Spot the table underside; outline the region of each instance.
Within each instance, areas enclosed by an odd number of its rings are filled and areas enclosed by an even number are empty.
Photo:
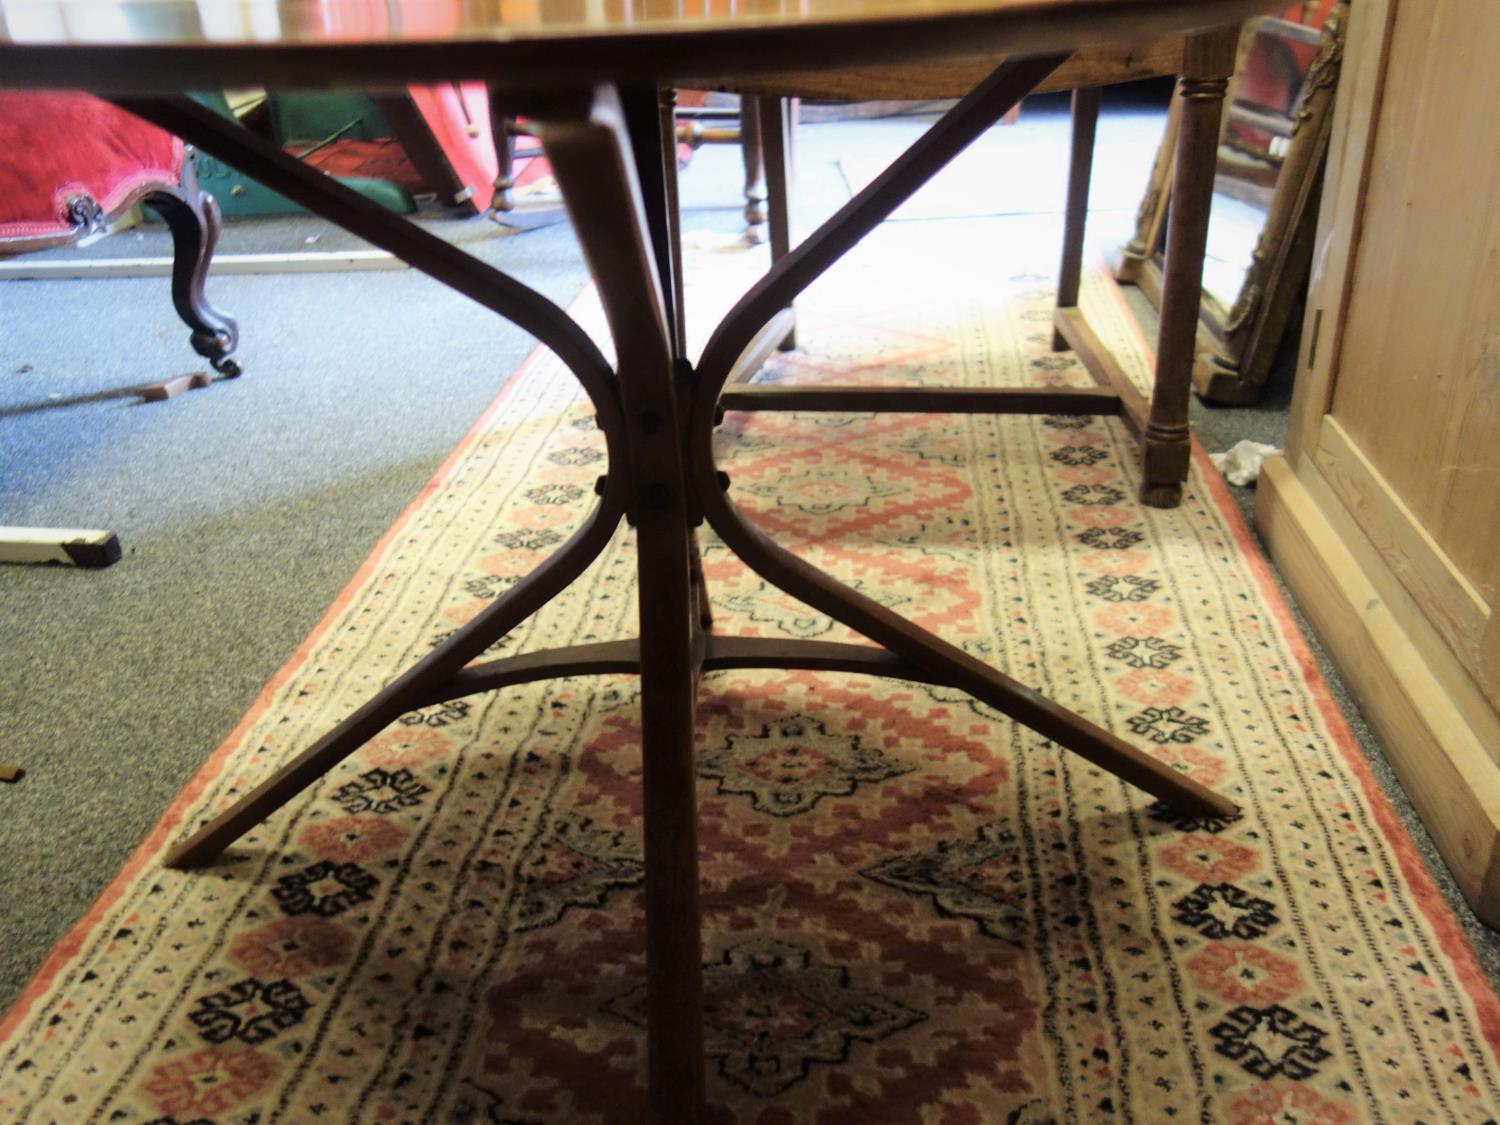
[[[187,98],[116,96],[118,102],[527,330],[561,357],[592,401],[609,456],[597,504],[578,531],[550,558],[263,784],[192,835],[167,860],[174,867],[200,867],[404,713],[445,700],[552,676],[632,672],[642,679],[650,1078],[653,1120],[696,1121],[703,1099],[694,753],[694,702],[703,672],[766,667],[866,674],[957,687],[1181,811],[1200,816],[1233,816],[1233,803],[806,563],[766,536],[732,503],[732,485],[714,463],[712,436],[725,408],[874,411],[1121,414],[1144,439],[1150,476],[1152,427],[1171,450],[1167,472],[1186,475],[1187,425],[1161,419],[1117,371],[1118,385],[1096,389],[766,388],[742,385],[786,332],[794,298],[1069,56],[1057,53],[1005,61],[839,212],[782,257],[721,321],[696,364],[682,354],[669,202],[675,154],[663,141],[663,115],[656,85],[580,87],[507,103],[533,120],[553,166],[596,281],[618,354],[615,366],[563,310],[520,282],[422,230]],[[642,627],[638,638],[473,662],[569,585],[603,549],[623,519],[635,525]],[[764,580],[868,638],[872,645],[715,636],[696,532],[705,523]],[[1185,147],[1216,136],[1222,80],[1184,79],[1189,95],[1199,90],[1201,129],[1186,131]],[[1062,308],[1056,326],[1107,382],[1112,372],[1076,309]],[[1195,298],[1184,318],[1191,348],[1198,279],[1183,276],[1178,285]],[[1182,223],[1206,225],[1206,202],[1199,217],[1184,205]],[[1178,238],[1178,252],[1193,256],[1192,238]],[[1068,239],[1081,247],[1081,213]]]

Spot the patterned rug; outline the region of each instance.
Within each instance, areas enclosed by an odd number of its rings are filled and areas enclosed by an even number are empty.
[[[730,415],[721,437],[735,496],[761,524],[822,567],[1242,802],[1237,821],[1184,820],[951,689],[800,672],[713,675],[703,685],[699,755],[709,1090],[717,1120],[752,1125],[804,1122],[1462,1122],[1490,1120],[1500,1102],[1500,1007],[1353,743],[1247,532],[1200,451],[1185,505],[1170,513],[1139,507],[1131,442],[1113,419]],[[636,682],[625,677],[551,682],[413,712],[200,874],[162,869],[167,842],[247,788],[545,557],[585,513],[604,454],[589,412],[554,359],[536,355],[371,556],[334,607],[0,1024],[0,1121],[227,1125],[283,1121],[591,1123],[644,1121],[642,874]],[[903,266],[920,297],[899,297],[881,282],[915,233],[877,235],[804,303],[804,351],[775,359],[768,378],[926,383],[1085,382],[1073,357],[1049,352],[1049,278],[997,275],[987,254],[971,272]],[[625,532],[570,593],[499,646],[505,651],[615,638],[633,632],[632,541]],[[846,639],[846,631],[764,586],[709,538],[706,563],[723,632]],[[1107,336],[1140,350],[1117,294],[1095,277],[1087,297]],[[735,276],[722,255],[700,269]]]

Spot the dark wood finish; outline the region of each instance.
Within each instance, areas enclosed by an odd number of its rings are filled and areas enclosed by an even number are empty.
[[[944,63],[912,62],[881,66],[842,66],[835,70],[786,71],[736,76],[728,80],[721,74],[701,76],[682,81],[683,88],[720,89],[775,98],[802,97],[819,101],[909,101],[963,97],[992,71],[998,60],[991,58],[975,58]],[[1147,42],[1117,43],[1077,50],[1058,70],[1039,83],[1034,93],[1060,92],[1178,74],[1185,40],[1179,35]]]
[[[616,348],[633,494],[631,505],[637,537],[647,930],[648,1059],[651,1118],[663,1122],[693,1122],[703,1113],[704,1077],[694,762],[695,696],[702,663],[695,655],[697,605],[691,575],[687,488],[666,307],[623,114],[611,90],[601,88],[587,120],[543,121],[539,131],[596,280]],[[660,138],[652,91],[651,133]]]
[[[1071,139],[1069,173],[1065,203],[1064,237],[1057,289],[1056,305],[1059,309],[1076,307],[1078,302],[1092,165],[1102,91],[1096,86],[1074,90],[1071,97]],[[1067,344],[1061,332],[1054,328],[1053,350],[1063,350]]]
[[[795,331],[795,310],[791,306],[782,309],[770,319],[741,354],[728,380],[731,385],[746,383],[756,375],[775,351],[784,350],[783,344]]]
[[[769,540],[731,502],[714,462],[712,436],[723,388],[757,348],[772,347],[798,293],[1063,61],[1060,53],[1005,62],[834,217],[781,257],[714,332],[696,372],[680,354],[681,301],[670,316],[664,295],[675,265],[670,241],[654,232],[641,200],[670,215],[671,182],[657,89],[685,57],[713,63],[741,52],[786,66],[891,56],[936,58],[961,41],[970,52],[1003,41],[1009,50],[1060,48],[1126,28],[1147,35],[1227,18],[1252,5],[1234,0],[1189,4],[1172,0],[995,0],[995,12],[951,14],[912,2],[903,21],[886,14],[829,28],[782,14],[767,25],[661,34],[652,31],[565,36],[522,29],[513,42],[278,44],[264,52],[230,44],[177,43],[175,50],[0,47],[0,76],[24,82],[43,63],[56,63],[45,81],[147,82],[139,67],[170,62],[174,85],[216,62],[212,85],[234,80],[255,57],[259,82],[293,74],[322,81],[416,80],[441,62],[443,80],[503,73],[516,111],[536,121],[594,274],[619,359],[615,370],[573,320],[543,297],[182,97],[121,98],[124,105],[539,336],[575,374],[594,404],[610,458],[599,504],[562,548],[316,743],[168,856],[174,866],[200,866],[402,713],[440,700],[560,673],[637,671],[641,677],[646,864],[650,1119],[674,1124],[702,1119],[703,1073],[693,727],[697,684],[703,672],[763,666],[892,676],[956,687],[1185,812],[1225,817],[1235,806],[1132,746],[832,579]],[[470,663],[571,583],[602,550],[628,511],[637,531],[640,639]],[[862,633],[878,646],[713,637],[693,527],[701,520],[770,583]],[[1118,410],[1122,400],[1106,392],[1041,390],[988,398],[988,406]],[[580,83],[602,75],[640,78],[622,103],[612,86],[586,91]],[[872,394],[881,402],[924,406],[944,399],[895,389]],[[976,401],[954,392],[944,407]]]
[[[761,106],[757,98],[746,97],[741,100],[739,135],[744,172],[744,215],[747,226],[747,238],[754,243],[765,242],[767,217],[767,190],[762,138],[763,138]]]
[[[1057,53],[1121,42],[1148,42],[1190,30],[1236,23],[1274,7],[1272,0],[987,0],[982,4],[935,0],[806,0],[793,6],[771,0],[739,4],[732,16],[713,5],[682,7],[664,16],[655,5],[581,7],[572,0],[541,0],[536,5],[466,4],[456,11],[459,23],[447,34],[433,34],[423,20],[405,20],[403,8],[421,6],[426,0],[394,0],[367,11],[389,15],[387,24],[355,37],[303,0],[283,0],[268,11],[243,0],[219,6],[220,29],[209,39],[181,0],[135,0],[127,36],[103,43],[90,38],[95,0],[59,0],[57,27],[81,29],[43,41],[13,42],[0,27],[0,85],[35,88],[87,88],[107,94],[155,94],[180,89],[336,87],[399,93],[407,84],[481,80],[521,93],[574,90],[595,82],[686,87],[689,75],[733,75],[747,78],[793,70],[838,70],[890,64],[967,62],[981,69],[1006,55]],[[243,28],[237,41],[222,29]]]
[[[719,489],[705,489],[701,498],[706,519],[728,546],[769,582],[875,641],[904,659],[929,669],[1071,750],[1180,808],[1205,814],[1228,815],[1235,806],[1090,723],[942,641],[792,555],[752,526]],[[786,303],[1022,97],[1062,60],[1054,58],[1007,62],[926,132],[912,147],[814,233],[775,265],[736,305],[711,338],[700,363],[694,397],[694,421],[689,431],[695,476],[703,483],[716,478],[711,430],[725,383],[742,365],[740,357]]]
[[[624,483],[606,486],[605,495],[583,526],[555,553],[423,658],[414,664],[306,750],[174,849],[165,860],[168,867],[195,868],[211,864],[228,846],[402,715],[441,699],[447,684],[468,664],[568,586],[605,547],[624,513]]]
[[[663,292],[672,295],[673,302],[662,302],[673,358],[685,356],[685,325],[679,324],[681,305],[674,299],[681,288],[680,217],[677,206],[676,150],[672,132],[663,129],[663,96],[655,87],[621,89],[619,99],[647,221],[648,245]]]
[[[555,351],[578,379],[595,406],[612,465],[624,465],[622,418],[615,375],[593,341],[560,308],[524,285],[411,224],[334,180],[309,168],[229,120],[185,99],[120,99],[121,106],[197,144],[261,182],[529,330]],[[402,714],[426,704],[433,684],[441,684],[569,585],[605,546],[626,509],[627,475],[609,473],[599,505],[584,524],[553,556],[276,774],[194,834],[167,857],[170,867],[198,867],[212,862],[222,850]]]
[[[192,330],[190,342],[194,350],[209,361],[212,367],[228,378],[242,374],[238,364],[229,358],[238,345],[238,328],[235,319],[211,306],[205,295],[206,276],[220,234],[221,218],[216,200],[199,187],[190,154],[185,154],[182,178],[178,189],[156,188],[143,197],[142,203],[157,213],[167,225],[173,239],[174,253],[171,292],[175,311]]]
[[[707,644],[704,671],[745,670],[772,668],[832,673],[866,674],[945,686],[953,686],[948,677],[904,660],[883,648],[845,643],[754,637],[710,637]]]
[[[741,298],[711,336],[700,365],[700,377],[727,379],[741,356],[772,317],[791,304],[793,299],[1033,88],[1037,82],[1061,63],[1062,55],[1007,61],[939,120],[918,141],[805,240],[787,253]]]
[[[1143,435],[1149,410],[1148,400],[1126,373],[1114,355],[1100,340],[1079,308],[1055,310],[1053,331],[1060,333],[1090,373],[1116,396],[1119,414],[1138,441]]]
[[[596,410],[607,442],[619,427],[618,398],[613,371],[596,344],[563,310],[534,290],[411,223],[393,217],[392,212],[320,172],[287,157],[275,146],[188,98],[121,98],[114,99],[120,106],[192,142],[286,197],[515,323],[552,349],[580,382]]]
[[[797,387],[774,384],[745,386],[723,392],[719,404],[726,410],[757,411],[828,411],[841,412],[1026,414],[1053,413],[1112,415],[1122,412],[1118,393],[1090,388],[1052,387],[976,388],[882,386],[878,387],[827,385]]]
[[[514,111],[504,91],[495,84],[489,87],[489,108],[491,129],[496,148],[498,171],[493,186],[491,210],[495,212],[508,212],[514,210],[514,169],[516,137],[513,116]]]
[[[434,687],[428,698],[428,705],[538,680],[567,676],[614,674],[638,674],[640,667],[640,647],[638,639],[632,639],[542,650],[469,665]]]
[[[1132,748],[805,566],[749,528],[719,490],[710,437],[720,390],[745,347],[754,342],[794,295],[1020,97],[1057,59],[1007,63],[828,223],[779,262],[740,302],[710,342],[693,391],[693,423],[680,433],[670,377],[651,374],[673,366],[653,242],[630,194],[628,236],[608,234],[618,216],[595,189],[576,219],[600,281],[621,358],[622,377],[617,382],[592,344],[557,308],[516,282],[296,163],[244,131],[186,100],[131,102],[131,109],[208,147],[262,181],[534,331],[567,361],[594,401],[610,452],[611,471],[599,509],[558,553],[319,742],[172,854],[171,863],[187,867],[208,862],[231,841],[399,715],[431,701],[461,668],[563,588],[597,555],[627,506],[652,529],[642,537],[643,571],[660,580],[657,600],[664,606],[681,592],[681,631],[673,623],[676,609],[648,619],[671,633],[671,643],[647,646],[678,678],[659,670],[663,682],[692,684],[700,670],[694,658],[694,607],[701,611],[701,592],[693,591],[693,558],[686,514],[693,498],[717,530],[771,580],[885,645],[908,661],[927,667],[1149,791],[1191,809],[1224,811],[1231,806]],[[597,123],[551,127],[551,144],[585,153],[567,174],[575,189],[609,171],[624,178],[625,157],[604,160],[599,135],[614,132]],[[654,726],[665,746],[676,745],[692,694],[667,692]],[[693,452],[694,498],[681,481],[680,441]],[[648,382],[647,401],[628,408],[617,396],[643,378]],[[670,773],[660,789],[681,802],[681,777]],[[676,522],[679,507],[683,522],[670,536],[658,528]]]
[[[765,180],[767,185],[770,252],[773,264],[788,254],[791,248],[791,211],[794,188],[795,170],[793,165],[794,141],[799,99],[742,95],[743,102],[758,104]],[[782,350],[792,350],[796,345],[794,311],[793,322],[787,328],[778,346]],[[793,311],[794,305],[788,305],[788,311]]]
[[[1304,95],[1290,124],[1290,144],[1276,181],[1266,219],[1238,294],[1227,309],[1209,293],[1203,293],[1192,385],[1203,399],[1228,406],[1253,402],[1259,397],[1286,331],[1299,305],[1303,284],[1309,273],[1316,229],[1317,205],[1333,122],[1333,102],[1342,60],[1349,4],[1340,1],[1317,32],[1319,51],[1308,71]],[[1166,133],[1138,213],[1136,235],[1123,249],[1116,278],[1137,284],[1153,305],[1161,305],[1163,235],[1170,197],[1179,102],[1174,96]],[[1240,120],[1253,116],[1241,107],[1233,111]]]
[[[664,148],[663,166],[666,207],[666,235],[668,242],[671,294],[671,311],[674,356],[685,359],[688,351],[686,323],[685,284],[683,266],[676,117],[676,91],[668,85],[659,91],[659,127]]]
[[[875,641],[898,657],[921,668],[937,682],[949,683],[994,707],[1060,745],[1185,813],[1208,816],[1233,816],[1238,806],[1147,754],[903,618],[785,550],[746,520],[722,492],[704,496],[705,518],[733,552],[770,583]],[[712,462],[711,443],[695,440],[695,469],[701,474]]]
[[[1064,311],[1077,311],[1090,179],[1100,100],[1097,84],[1073,91],[1073,128],[1063,244],[1052,346],[1061,351],[1075,337],[1083,341],[1079,356],[1099,383],[1114,388],[1121,399],[1120,407],[1141,442],[1143,464],[1147,466],[1142,491],[1144,503],[1169,508],[1180,502],[1182,482],[1187,478],[1191,437],[1187,423],[1191,358],[1185,371],[1181,357],[1171,349],[1159,365],[1149,401],[1124,378],[1118,363],[1079,316],[1075,322],[1062,317]],[[1203,69],[1205,45],[1211,38],[1220,54],[1236,30],[1184,37],[1150,65],[1169,59],[1187,76],[1186,66]],[[1086,71],[1064,61],[1034,80],[1032,90],[1056,86],[1068,72],[1076,83]],[[1212,178],[1213,154],[1200,148],[1196,133],[1181,158],[1196,167],[1198,175]],[[933,66],[926,75],[930,95],[952,92],[941,83],[955,80],[963,68]],[[1178,273],[1193,270],[1201,280],[1202,242],[1195,259],[1193,239],[1184,242],[1178,257]],[[734,368],[729,382],[747,383],[756,372],[748,360],[763,353],[749,346]],[[840,76],[846,96],[860,90],[858,83],[884,73],[868,69]],[[769,182],[772,209],[791,196],[791,184],[773,176]],[[1207,205],[1199,212],[1192,208],[1181,218],[1185,229],[1201,225],[1206,235]],[[747,409],[761,402],[793,402],[792,396],[761,398],[759,394],[732,400]],[[847,394],[824,396],[829,409],[856,409]],[[722,84],[741,90],[760,89],[755,77],[735,77]],[[777,98],[764,97],[761,115],[763,132]],[[784,409],[819,409],[815,396]],[[1169,117],[1169,131],[1176,137],[1179,96]],[[1014,412],[1015,399],[998,395],[995,400]],[[773,274],[783,254],[773,244]],[[1111,57],[1108,50],[1091,60],[1096,65]],[[784,74],[778,81],[789,84],[801,76]],[[1164,177],[1159,158],[1154,177]],[[926,409],[941,409],[937,401]]]
[[[106,214],[91,200],[77,229],[51,235],[0,240],[0,258],[68,245],[97,230],[107,229],[137,204],[151,209],[166,223],[173,240],[173,263],[170,292],[175,310],[192,331],[190,345],[226,378],[240,375],[242,369],[230,357],[239,343],[236,319],[212,306],[205,294],[207,276],[221,229],[220,210],[212,195],[200,189],[189,149],[183,154],[183,168],[177,184],[145,183],[123,196],[113,210]]]
[[[1143,465],[1142,501],[1150,506],[1167,508],[1177,506],[1189,470],[1191,450],[1188,404],[1201,296],[1202,270],[1216,161],[1204,157],[1216,150],[1225,91],[1235,60],[1238,28],[1229,28],[1196,34],[1189,39],[1177,91],[1181,105],[1167,242],[1153,394],[1142,443]]]

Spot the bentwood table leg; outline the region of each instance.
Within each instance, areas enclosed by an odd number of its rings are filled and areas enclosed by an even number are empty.
[[[619,370],[611,370],[590,338],[556,306],[519,283],[282,153],[234,124],[184,98],[121,103],[537,335],[566,362],[593,402],[608,451],[608,472],[599,506],[558,552],[313,745],[206,825],[167,859],[174,866],[202,865],[406,711],[458,697],[561,675],[632,673],[641,675],[647,907],[649,1053],[651,1120],[688,1123],[700,1118],[704,1086],[693,732],[697,683],[703,671],[769,667],[869,674],[959,687],[1181,811],[1200,816],[1231,816],[1233,803],[838,582],[769,540],[727,499],[714,463],[712,436],[722,389],[758,347],[780,338],[772,330],[794,297],[1062,60],[1053,57],[1008,61],[825,224],[779,260],[715,331],[695,371],[675,349],[637,166],[665,169],[659,128],[654,151],[645,114],[633,140],[614,90],[550,98],[533,111],[597,281],[616,347]],[[498,639],[564,589],[597,556],[627,512],[637,529],[640,637],[473,662]],[[777,586],[866,635],[875,645],[710,636],[693,529],[704,518],[745,562]],[[1046,388],[960,393],[901,389],[899,402],[1009,413],[1076,409],[1118,413],[1119,400],[1104,391]],[[852,409],[880,409],[886,397],[863,388],[817,388],[812,400]]]
[[[627,453],[632,479],[631,509],[637,535],[647,924],[648,1032],[651,1120],[689,1123],[699,1119],[703,1100],[703,1072],[695,778],[693,759],[695,696],[704,656],[699,637],[682,436],[684,416],[676,401],[674,359],[656,249],[642,205],[634,152],[624,113],[612,88],[599,88],[586,120],[543,121],[539,130],[597,284],[616,347]]]
[[[557,306],[529,288],[284,153],[247,130],[188,99],[121,99],[122,107],[195,144],[326,219],[363,238],[527,330],[551,347],[579,380],[596,409],[612,466],[624,463],[623,422],[614,373],[591,338]],[[625,511],[627,474],[611,472],[598,506],[577,532],[554,555],[285,766],[194,833],[167,857],[169,867],[198,867],[212,862],[229,845],[403,714],[454,694],[465,666],[568,586],[605,546]],[[559,667],[595,667],[601,656],[618,667],[626,658],[620,654],[557,650],[556,657],[496,670],[511,683],[560,674]]]
[[[1151,506],[1169,508],[1178,505],[1190,465],[1191,445],[1188,415],[1201,297],[1203,258],[1205,254],[1223,100],[1236,57],[1239,29],[1232,27],[1196,34],[1188,39],[1178,85],[1180,110],[1163,277],[1154,388],[1142,440],[1143,464],[1142,501]]]
[[[950,394],[902,388],[893,394],[856,387],[789,389],[745,387],[723,394],[780,310],[1060,63],[1062,58],[1016,60],[1002,65],[854,198],[780,261],[738,302],[712,336],[699,363],[694,396],[694,419],[690,431],[693,473],[700,486],[705,517],[732,551],[771,583],[866,636],[924,674],[960,687],[1083,757],[1184,811],[1210,816],[1233,815],[1235,805],[1111,734],[966,654],[797,558],[756,529],[722,492],[704,484],[716,475],[711,430],[720,403],[796,410],[798,400],[817,402],[820,409],[881,410],[896,398],[900,410],[909,405],[930,410],[947,400],[957,409],[1003,412],[1067,409],[1070,398],[1084,411],[1119,412],[1119,398],[1093,391],[991,389]]]

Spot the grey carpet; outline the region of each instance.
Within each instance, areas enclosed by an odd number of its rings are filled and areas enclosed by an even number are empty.
[[[410,271],[325,275],[216,277],[211,298],[240,318],[245,376],[158,405],[138,406],[129,388],[200,367],[167,300],[164,280],[0,283],[0,523],[112,528],[124,542],[126,558],[110,570],[0,567],[0,628],[4,632],[0,759],[25,765],[29,776],[0,792],[0,1006],[8,1003],[324,611],[395,516],[409,502],[533,345],[524,334]],[[586,270],[567,226],[508,235],[484,223],[428,219],[432,226],[564,304],[586,283]],[[848,198],[838,161],[893,153],[923,126],[906,120],[807,127],[801,134],[799,208],[809,223]],[[725,240],[740,229],[737,149],[700,150],[682,181],[689,237]],[[354,241],[307,218],[237,223],[226,232],[225,253],[340,248]],[[1196,411],[1208,447],[1224,448],[1242,436],[1278,441],[1287,397],[1284,373],[1265,410]],[[1152,153],[1108,143],[1141,127],[1128,106],[1103,121],[1101,176],[1143,179]],[[1027,268],[1052,269],[1058,216],[1054,213],[951,221],[1004,224],[1024,259],[1040,241],[1050,248]],[[162,232],[143,228],[86,249],[87,256],[118,257],[165,253]],[[1054,99],[1027,106],[1026,129],[1055,146],[1065,121]],[[1128,234],[1131,214],[1116,208],[1096,215],[1090,232],[1100,249]],[[1013,134],[1001,128],[979,142],[1013,168],[1027,167]],[[1495,973],[1496,945],[1460,904],[1459,911]],[[1002,180],[982,185],[996,215],[1009,210]],[[1404,801],[1397,801],[1408,824],[1425,841]],[[816,347],[815,325],[805,327],[802,340]],[[1381,759],[1356,721],[1371,760]]]

